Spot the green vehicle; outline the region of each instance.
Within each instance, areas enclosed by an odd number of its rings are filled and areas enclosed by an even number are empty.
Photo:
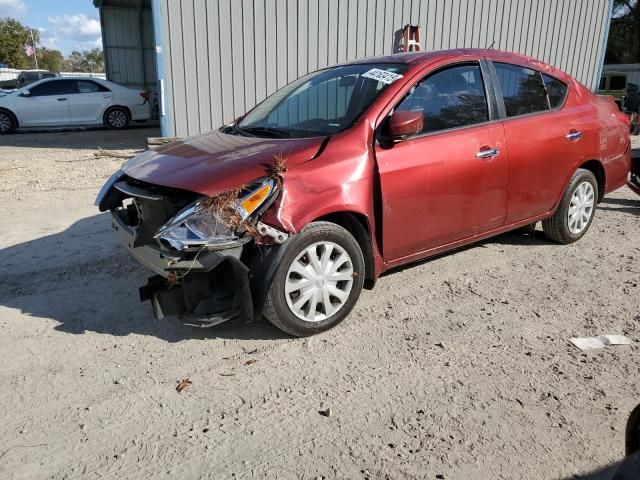
[[[621,108],[627,95],[627,90],[628,84],[626,74],[622,72],[607,71],[602,73],[598,89],[598,95],[608,95],[613,96],[618,107]]]

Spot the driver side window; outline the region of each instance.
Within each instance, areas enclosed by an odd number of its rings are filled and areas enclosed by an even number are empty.
[[[483,81],[480,67],[476,64],[465,64],[451,67],[433,73],[415,85],[401,103],[397,106],[396,111],[407,111],[422,112],[424,119],[424,128],[417,135],[482,123],[489,121],[489,114]]]

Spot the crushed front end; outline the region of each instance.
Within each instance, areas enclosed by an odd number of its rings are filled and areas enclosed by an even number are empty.
[[[112,225],[119,240],[132,256],[155,273],[140,290],[140,301],[150,300],[156,319],[161,319],[167,316],[178,316],[184,323],[207,328],[232,319],[249,320],[260,316],[268,287],[288,236],[283,232],[260,222],[260,217],[276,198],[280,184],[276,178],[264,177],[243,188],[211,197],[173,188],[160,186],[137,180],[119,171],[110,178],[95,201],[101,211],[110,211]]]

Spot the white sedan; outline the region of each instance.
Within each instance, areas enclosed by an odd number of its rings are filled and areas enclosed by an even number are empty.
[[[80,77],[58,77],[39,81],[0,97],[0,134],[13,133],[17,128],[104,125],[113,129],[125,129],[131,121],[147,121],[152,114],[148,95],[145,91],[130,89],[109,81],[94,78]]]

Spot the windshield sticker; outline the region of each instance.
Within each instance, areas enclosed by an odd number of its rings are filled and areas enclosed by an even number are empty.
[[[386,84],[390,84],[399,79],[403,77],[403,75],[383,70],[376,68],[374,68],[366,72],[361,75],[363,77],[368,78],[382,82]]]

